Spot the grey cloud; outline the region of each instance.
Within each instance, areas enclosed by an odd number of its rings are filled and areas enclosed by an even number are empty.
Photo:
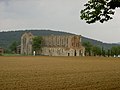
[[[0,0],[0,3],[4,3],[7,7],[9,4],[10,0]]]
[[[120,34],[119,26],[120,24],[119,19],[120,19],[119,15],[120,11],[119,10],[115,10],[117,11],[115,14],[114,19],[110,21],[103,24],[98,23],[90,25],[86,24],[85,21],[81,21],[79,15],[80,17],[80,10],[84,8],[84,3],[88,1],[86,0],[0,0],[0,7],[1,5],[0,12],[0,29],[2,30],[6,30],[25,29],[39,28],[42,29],[46,28],[49,29],[60,30],[74,33],[79,34],[83,34],[81,35],[85,36],[99,40],[106,42],[120,42],[119,38],[120,38],[119,32]],[[7,1],[8,5],[4,3],[6,3]]]

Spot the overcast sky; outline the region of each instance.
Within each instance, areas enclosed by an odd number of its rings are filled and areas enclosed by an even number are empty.
[[[85,21],[80,20],[80,10],[84,8],[84,3],[88,2],[86,1],[88,0],[0,0],[0,31],[16,30],[27,29],[51,29],[57,31],[61,31],[73,33],[80,35],[86,36],[87,37],[105,42],[113,43],[118,42],[120,42],[120,9],[116,10],[116,12],[114,16],[114,19],[110,21],[103,24],[99,23],[91,24],[90,25],[85,23]]]

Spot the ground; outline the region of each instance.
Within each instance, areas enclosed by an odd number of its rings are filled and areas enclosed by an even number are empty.
[[[36,56],[17,56],[5,57],[1,56],[0,59],[0,90],[62,90],[60,89],[65,90],[110,90],[114,89],[119,90],[120,88],[120,58],[115,58],[109,57],[111,58],[103,57],[62,57]]]

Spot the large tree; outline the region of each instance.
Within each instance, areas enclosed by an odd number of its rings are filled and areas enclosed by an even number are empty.
[[[17,53],[17,47],[19,44],[20,43],[15,41],[13,42],[12,43],[9,47],[11,53]]]
[[[101,54],[102,52],[100,47],[98,46],[93,46],[92,49],[93,55],[96,56],[101,56]]]
[[[112,47],[111,50],[111,54],[112,56],[116,55],[116,56],[120,55],[120,46],[114,46],[116,47]]]
[[[42,41],[42,37],[38,36],[37,36],[33,38],[33,42],[32,47],[33,45],[33,50],[36,51],[37,54],[39,54],[39,50],[40,52],[42,45],[41,47]]]
[[[92,54],[92,49],[93,45],[89,42],[83,42],[83,44],[82,44],[85,48],[85,55],[91,56]]]
[[[102,23],[105,21],[111,20],[112,19],[112,15],[114,15],[115,11],[114,12],[115,9],[120,7],[120,0],[90,0],[84,5],[85,7],[85,9],[81,10],[81,16],[80,16],[82,20],[86,20],[86,23],[90,24],[91,23],[95,23],[96,21],[100,21]]]

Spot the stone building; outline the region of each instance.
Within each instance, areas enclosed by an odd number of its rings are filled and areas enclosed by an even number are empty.
[[[51,35],[49,36],[42,36],[42,47],[40,51],[41,51],[40,53],[41,55],[54,56],[84,56],[85,49],[81,44],[81,36],[79,35]],[[32,39],[34,36],[30,33],[26,33],[22,35],[21,40],[21,54],[25,54],[27,55],[32,54],[33,50],[32,52]]]
[[[0,55],[4,53],[4,49],[0,47]]]

